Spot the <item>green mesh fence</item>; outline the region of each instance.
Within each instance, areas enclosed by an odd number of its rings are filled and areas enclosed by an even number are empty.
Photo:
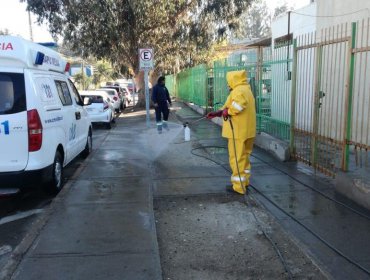
[[[213,69],[209,69],[204,65],[200,65],[193,68],[184,70],[175,76],[171,75],[166,77],[166,82],[171,84],[174,95],[184,101],[192,103],[210,110],[218,110],[225,102],[229,93],[226,78],[226,73],[230,71],[241,70],[246,70],[249,82],[256,101],[257,123],[257,130],[260,132],[265,132],[283,140],[289,141],[290,135],[290,91],[291,83],[290,79],[291,59],[288,59],[287,48],[291,46],[286,46],[281,48],[271,49],[271,47],[255,48],[242,51],[233,54],[226,59],[215,61],[213,65]]]
[[[257,118],[257,127],[259,132],[265,132],[283,140],[289,141],[290,137],[290,103],[291,81],[290,79],[291,59],[287,59],[287,46],[279,48],[272,49],[269,47],[263,48],[261,53],[262,59],[261,64],[258,70],[258,93],[256,96]]]
[[[191,102],[191,100],[193,93],[193,87],[192,80],[191,69],[187,69],[177,74],[177,96],[183,101],[187,102]]]
[[[192,69],[192,82],[193,86],[191,102],[202,107],[203,107],[207,106],[208,94],[207,88],[208,84],[208,74],[206,65],[200,65],[193,68]]]
[[[164,78],[166,78],[165,83],[168,90],[171,96],[174,96],[179,97],[177,96],[176,83],[176,75],[168,75]]]
[[[241,53],[235,54],[226,59],[215,61],[213,70],[214,76],[214,108],[219,109],[225,102],[229,93],[226,78],[226,73],[230,71],[243,70],[247,71],[248,80],[250,81],[251,88],[254,94],[257,94],[256,78],[257,60],[257,50],[252,49]]]
[[[206,65],[199,65],[197,66],[183,71],[179,73],[175,76],[171,75],[166,76],[166,84],[171,85],[171,90],[173,91],[173,95],[177,97],[183,101],[195,104],[202,107],[206,107],[209,103],[209,72]]]

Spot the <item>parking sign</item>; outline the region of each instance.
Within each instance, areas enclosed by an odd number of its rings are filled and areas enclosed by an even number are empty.
[[[153,49],[146,48],[144,49],[139,49],[139,64],[140,70],[148,70],[153,69],[153,57],[154,57],[153,53]]]

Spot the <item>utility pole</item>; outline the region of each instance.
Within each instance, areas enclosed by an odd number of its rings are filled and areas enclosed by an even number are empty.
[[[82,49],[81,58],[82,59],[81,66],[82,82],[82,87],[84,91],[85,89],[85,85],[84,70],[84,60],[83,55],[83,51]]]
[[[291,73],[289,68],[290,50],[291,44],[293,43],[292,41],[293,37],[292,39],[290,32],[291,22],[291,11],[288,11],[288,17],[287,38],[288,39],[287,44],[287,80],[291,80]]]
[[[30,40],[33,41],[34,41],[33,38],[32,21],[31,20],[31,13],[29,10],[28,12],[29,28],[30,36]]]

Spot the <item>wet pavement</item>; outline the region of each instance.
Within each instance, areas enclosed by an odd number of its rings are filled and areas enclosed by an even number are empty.
[[[253,176],[251,183],[259,199],[274,215],[284,227],[288,230],[306,247],[307,251],[315,257],[335,279],[370,279],[370,265],[368,256],[370,252],[370,239],[368,235],[370,228],[370,215],[369,211],[357,205],[334,191],[333,181],[318,174],[310,174],[310,170],[297,163],[287,163],[271,162],[267,163],[263,161],[258,167],[262,169],[273,167],[277,172],[266,177],[260,176]],[[256,149],[255,154],[256,158],[263,152]]]
[[[300,244],[315,261],[335,279],[370,279],[370,239],[368,235],[370,231],[370,211],[354,203],[334,190],[334,180],[322,175],[313,173],[312,169],[300,163],[294,162],[280,162],[261,149],[255,146],[252,157],[252,174],[250,193],[275,216],[283,227],[294,236]],[[204,133],[206,126],[209,130],[209,124],[194,125],[192,131],[196,133],[200,143],[204,146],[220,146],[220,139],[210,140],[208,136],[213,137],[215,133]],[[212,158],[228,169],[226,148],[222,154],[222,149],[217,148]]]
[[[19,190],[14,194],[0,195],[0,272],[7,263],[12,253],[27,236],[40,215],[42,215],[52,202],[55,197],[45,192],[42,187],[34,186],[23,190]],[[73,176],[76,170],[82,165],[84,160],[80,157],[76,157],[64,170],[64,181],[67,183]],[[94,131],[93,141],[99,141],[107,130],[97,127]]]
[[[148,157],[149,153],[140,143],[147,140],[139,137],[145,129],[144,115],[140,114],[129,119],[122,116],[117,121],[116,127],[94,142],[94,151],[84,163],[80,174],[68,183],[51,205],[52,213],[36,238],[32,243],[34,244],[19,264],[12,279],[50,279],[50,274],[55,279],[122,279],[123,274],[128,279],[160,279],[161,275],[152,210],[150,189],[151,177],[147,176],[150,164]]]
[[[201,117],[188,107],[171,113],[170,133],[157,135],[154,127],[146,129],[144,112],[131,113],[117,120],[116,128],[94,139],[95,148],[88,160],[80,165],[81,169],[79,176],[73,177],[50,207],[50,216],[31,242],[32,246],[25,256],[18,256],[17,267],[12,279],[50,279],[50,275],[55,275],[54,279],[161,279],[162,275],[153,210],[152,199],[213,194],[225,194],[224,187],[229,181],[228,160],[225,140],[220,137],[220,127],[206,120],[191,124]],[[270,211],[298,245],[325,271],[335,279],[370,279],[370,237],[370,212],[335,193],[332,180],[314,173],[309,168],[295,162],[281,163],[264,151],[255,148],[251,159],[252,165],[251,195]],[[182,124],[185,120],[190,123],[192,137],[190,142],[182,141]],[[166,149],[169,143],[172,149]]]

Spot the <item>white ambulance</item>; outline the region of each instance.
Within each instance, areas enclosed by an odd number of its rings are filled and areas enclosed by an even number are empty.
[[[49,191],[56,193],[63,187],[63,168],[77,156],[81,154],[86,157],[92,149],[92,127],[84,106],[89,104],[89,99],[82,100],[77,90],[66,74],[69,66],[58,53],[50,49],[18,37],[8,36],[0,36],[0,188],[21,188],[31,185],[42,185],[47,187]]]

